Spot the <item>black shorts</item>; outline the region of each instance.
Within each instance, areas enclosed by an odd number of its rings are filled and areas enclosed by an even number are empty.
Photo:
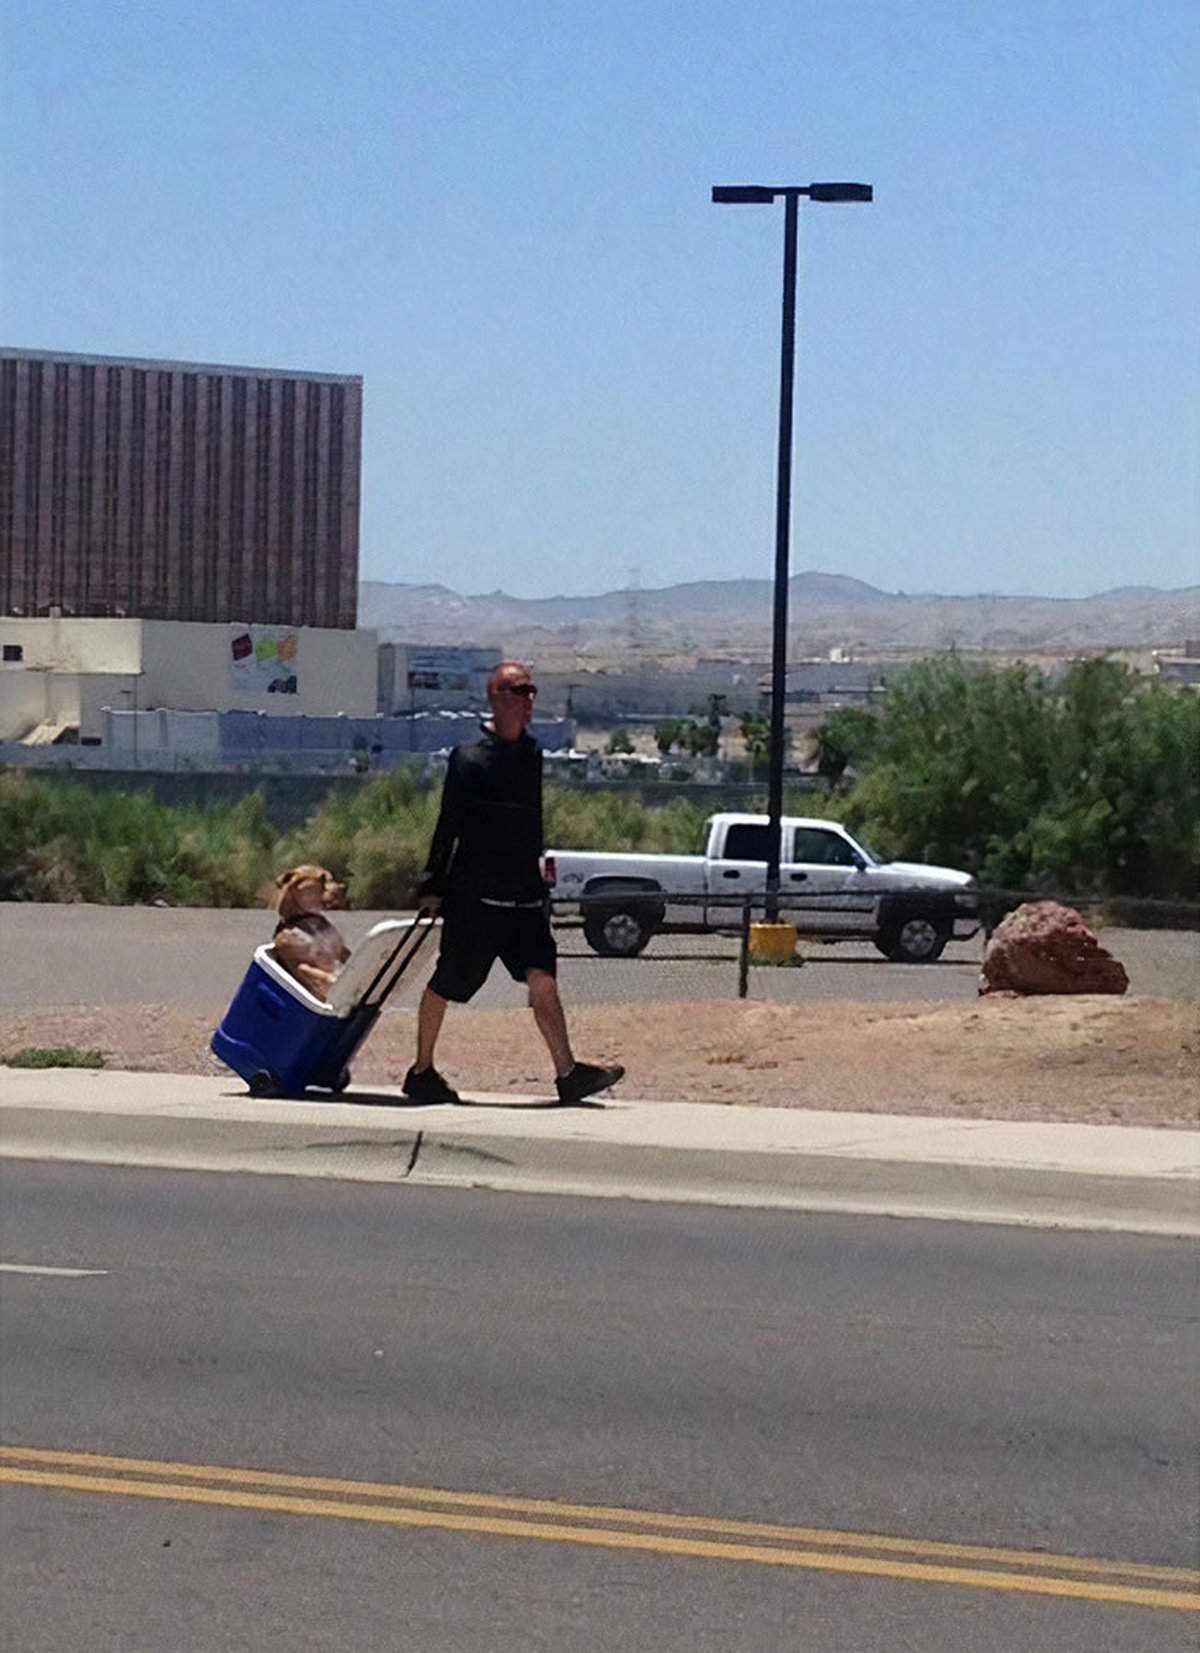
[[[531,968],[556,976],[557,951],[545,907],[504,907],[448,898],[442,908],[443,922],[439,958],[429,986],[438,995],[454,1002],[466,1003],[483,984],[498,957],[514,981],[524,982]]]

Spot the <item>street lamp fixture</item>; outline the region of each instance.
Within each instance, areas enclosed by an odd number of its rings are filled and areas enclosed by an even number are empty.
[[[777,920],[779,909],[784,738],[784,709],[786,686],[790,514],[795,340],[795,302],[799,197],[825,203],[873,201],[873,186],[861,183],[837,182],[792,186],[730,185],[712,187],[713,204],[766,205],[782,197],[785,203],[785,226],[774,580],[771,715],[768,782],[768,856],[766,870],[766,916],[769,921]]]
[[[804,196],[817,202],[871,202],[873,198],[873,186],[857,183],[815,183],[808,186],[770,186],[748,185],[714,186],[712,192],[713,204],[769,204],[781,196]]]

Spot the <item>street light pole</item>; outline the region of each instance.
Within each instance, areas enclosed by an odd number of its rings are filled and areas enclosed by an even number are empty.
[[[766,919],[774,922],[779,914],[786,686],[791,482],[794,408],[795,311],[799,197],[825,202],[872,201],[872,186],[855,183],[815,183],[808,186],[713,186],[712,199],[715,204],[768,204],[783,195],[785,211],[774,582],[773,588],[772,681],[768,782],[768,834],[766,876]]]
[[[778,919],[780,879],[788,621],[794,366],[795,354],[795,308],[798,226],[798,193],[788,192],[785,202],[785,220],[776,509],[776,529],[773,597],[772,682],[768,793],[768,855],[766,871],[766,921],[773,922]]]

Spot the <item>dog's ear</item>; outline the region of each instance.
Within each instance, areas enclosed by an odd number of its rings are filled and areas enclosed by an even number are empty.
[[[277,888],[282,889],[293,878],[293,872],[289,870],[280,874],[275,878],[274,883]]]

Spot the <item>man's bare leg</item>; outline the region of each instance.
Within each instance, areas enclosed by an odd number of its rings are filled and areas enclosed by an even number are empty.
[[[527,973],[528,1001],[539,1030],[547,1046],[554,1064],[556,1077],[563,1078],[570,1072],[574,1064],[565,1015],[555,978],[546,971],[530,968]]]
[[[432,1067],[435,1048],[449,1001],[426,986],[419,1003],[417,1035],[417,1050],[414,1068],[418,1073]]]

